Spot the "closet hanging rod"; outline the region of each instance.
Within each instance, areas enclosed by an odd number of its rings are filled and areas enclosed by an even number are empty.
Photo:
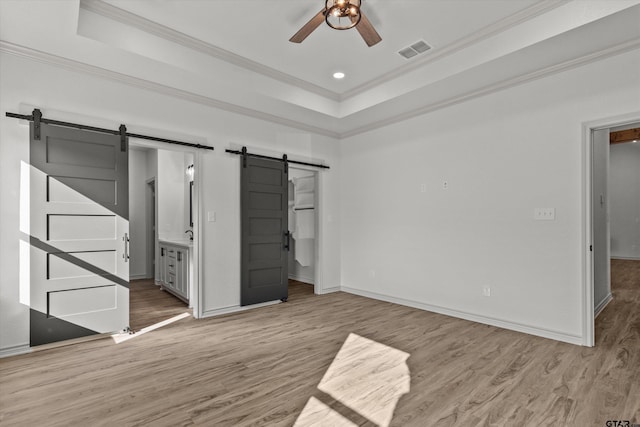
[[[309,207],[305,208],[296,208],[292,209],[295,211],[306,210],[312,210],[316,208],[313,207]]]
[[[241,155],[245,155],[258,158],[274,160],[281,161],[285,160],[282,158],[274,157],[250,153],[246,152],[246,148],[244,146],[245,150],[243,151],[227,149],[225,150],[227,153]],[[330,169],[330,167],[326,165],[312,163],[292,160],[286,158],[287,163],[309,166],[326,169]]]
[[[31,121],[72,128],[116,135],[121,135],[120,131],[67,122],[43,118],[39,109],[34,109],[34,114],[30,115],[24,115],[10,112],[6,112],[6,116],[8,117]],[[214,147],[168,139],[126,132],[125,135],[129,137],[155,141],[184,146],[192,147],[200,149],[214,150]]]

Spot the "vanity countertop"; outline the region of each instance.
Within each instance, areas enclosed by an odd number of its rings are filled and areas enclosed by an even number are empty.
[[[157,241],[161,244],[167,244],[171,245],[180,246],[191,249],[193,246],[193,241],[186,239],[188,240],[174,240],[164,239],[160,239]]]

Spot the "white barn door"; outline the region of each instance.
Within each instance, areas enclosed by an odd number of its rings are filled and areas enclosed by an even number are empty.
[[[36,126],[31,122],[30,149],[31,166],[30,179],[30,312],[30,341],[33,346],[95,334],[121,331],[129,326],[128,201],[128,141],[118,136],[43,124]]]

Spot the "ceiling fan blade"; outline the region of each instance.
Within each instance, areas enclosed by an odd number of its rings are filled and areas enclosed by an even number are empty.
[[[289,41],[295,43],[300,43],[304,40],[325,20],[325,16],[326,8],[324,8],[304,25],[297,33],[293,35]]]
[[[366,44],[370,47],[380,42],[382,39],[366,16],[361,12],[361,18],[360,22],[356,26],[356,28],[364,40]]]

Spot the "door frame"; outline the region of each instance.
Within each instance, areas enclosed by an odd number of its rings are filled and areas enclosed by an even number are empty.
[[[581,238],[582,250],[582,326],[583,346],[593,347],[595,343],[595,323],[594,300],[594,267],[593,252],[589,249],[593,242],[593,232],[594,224],[592,214],[592,178],[593,174],[592,157],[593,142],[592,131],[626,125],[640,121],[640,111],[595,120],[582,123],[582,163],[583,167],[582,180],[582,234]]]
[[[140,147],[144,147],[152,149],[188,153],[194,155],[194,173],[193,180],[194,184],[193,207],[193,252],[192,256],[193,264],[193,277],[191,282],[189,303],[192,308],[192,314],[194,318],[199,318],[203,317],[202,311],[203,307],[202,300],[202,255],[202,216],[200,210],[201,202],[203,195],[203,182],[202,178],[203,150],[197,148],[176,146],[169,144],[130,137],[129,140],[130,146]],[[156,183],[156,237],[157,235],[157,213],[157,175],[154,179]],[[159,252],[156,247],[156,254]]]
[[[146,261],[146,266],[147,277],[155,280],[156,276],[156,265],[155,258],[157,251],[156,245],[157,241],[157,212],[156,189],[157,176],[153,176],[145,181],[145,210],[147,229],[147,243],[149,248],[153,250],[147,250]],[[153,187],[153,194],[152,196],[151,189]],[[150,211],[152,206],[153,212]]]

